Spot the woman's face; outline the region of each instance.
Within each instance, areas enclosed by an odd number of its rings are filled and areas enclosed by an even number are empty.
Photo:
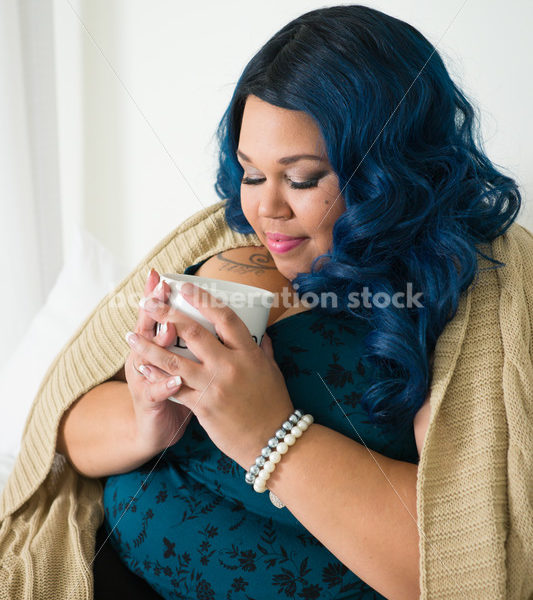
[[[250,94],[245,104],[238,147],[237,158],[244,170],[241,186],[241,205],[243,213],[261,241],[269,251],[280,273],[290,280],[299,272],[309,272],[313,258],[330,250],[332,243],[332,228],[337,219],[345,210],[345,204],[338,186],[338,179],[327,158],[323,137],[313,119],[303,111],[294,111],[274,106]],[[279,252],[268,244],[267,233],[276,233],[304,239],[300,244],[285,252]],[[303,159],[279,162],[283,158],[301,154],[318,156],[312,159]],[[305,189],[295,189],[298,184],[305,184]]]

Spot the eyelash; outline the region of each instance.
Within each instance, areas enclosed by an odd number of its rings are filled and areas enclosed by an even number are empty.
[[[307,189],[317,187],[320,178],[316,178],[303,182],[296,182],[290,181],[290,187],[293,189]],[[258,185],[266,179],[254,179],[246,177],[243,177],[241,181],[242,184],[251,185]]]

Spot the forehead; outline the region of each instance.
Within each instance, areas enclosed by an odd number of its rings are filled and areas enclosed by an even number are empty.
[[[319,129],[313,118],[305,112],[286,109],[268,103],[253,95],[248,95],[243,114],[239,142],[239,147],[246,153],[260,152],[269,149],[276,154],[283,155],[283,148],[292,151],[296,149],[301,152],[318,153],[324,152],[324,142]]]

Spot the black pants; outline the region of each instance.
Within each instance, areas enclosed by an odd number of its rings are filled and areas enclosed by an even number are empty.
[[[123,598],[129,600],[163,600],[161,596],[154,591],[145,580],[131,572],[123,563],[108,539],[93,562],[94,588],[94,600],[115,600]],[[107,536],[103,525],[97,530],[95,552],[99,550]]]

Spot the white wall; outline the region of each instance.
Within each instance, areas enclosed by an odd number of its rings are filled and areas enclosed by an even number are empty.
[[[308,10],[343,2],[281,1],[209,1],[198,3],[164,0],[54,0],[60,152],[60,173],[65,231],[63,246],[68,248],[70,225],[81,224],[102,241],[126,265],[133,267],[165,234],[194,212],[219,200],[213,189],[215,173],[214,130],[231,96],[232,90],[245,64],[267,39],[289,20]],[[529,142],[533,135],[533,124],[529,112],[532,101],[533,46],[529,33],[533,15],[533,4],[528,0],[512,0],[505,3],[495,0],[405,0],[371,1],[364,3],[412,23],[437,46],[454,77],[481,108],[486,151],[491,159],[521,184],[525,203],[531,198],[533,186],[533,151]],[[533,231],[533,211],[529,207],[518,220]]]
[[[57,225],[60,217],[57,147],[57,133],[53,47],[53,23],[52,0],[1,0],[0,5],[0,264],[0,311],[3,316],[2,333],[0,340],[0,367],[4,365],[33,317],[42,306],[60,270],[63,261],[60,229]]]

